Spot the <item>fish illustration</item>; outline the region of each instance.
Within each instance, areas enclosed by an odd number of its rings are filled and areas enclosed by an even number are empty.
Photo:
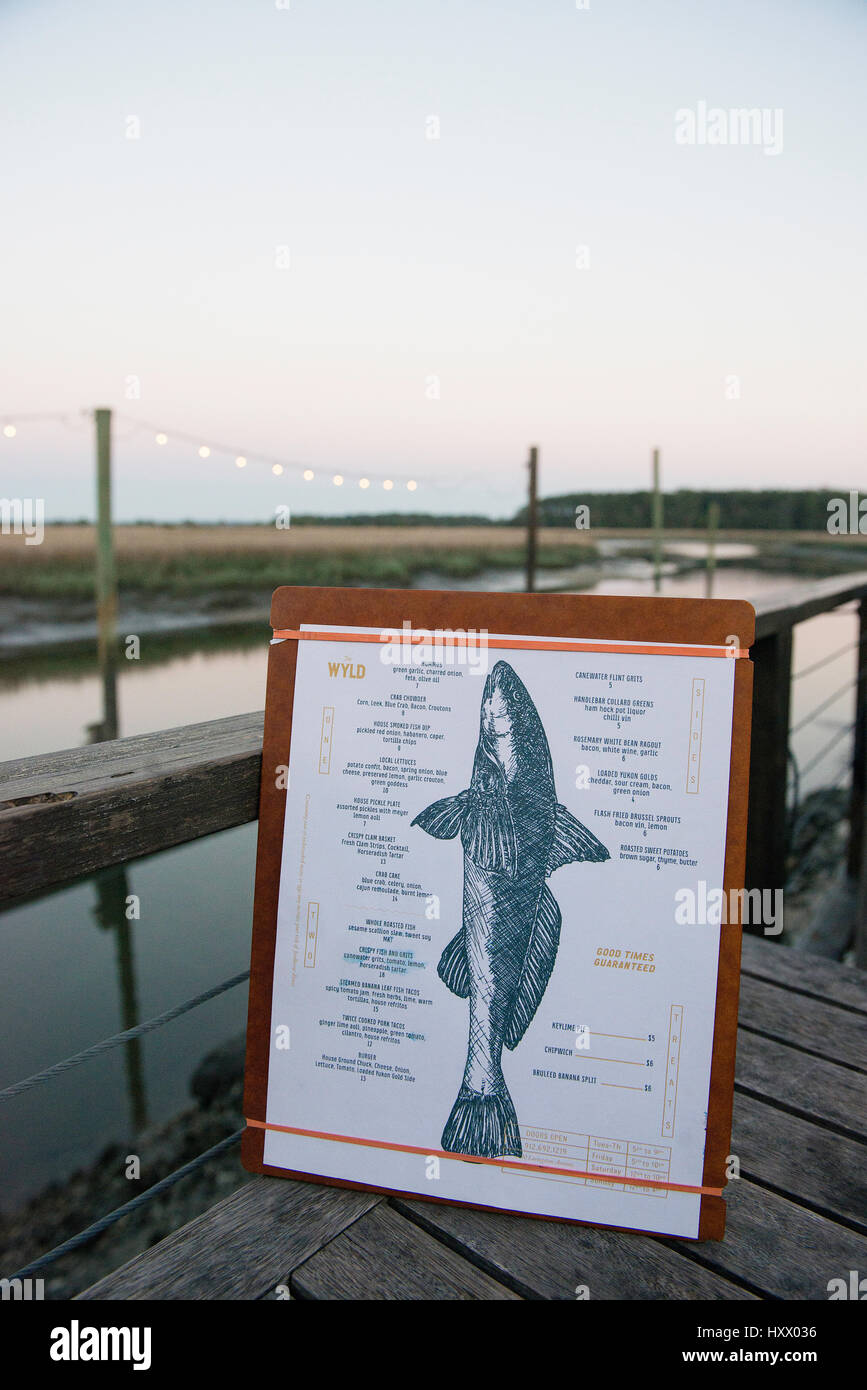
[[[441,1137],[444,1151],[488,1157],[523,1155],[516,1112],[501,1068],[503,1045],[515,1050],[536,1013],[556,962],[561,922],[560,909],[545,881],[560,866],[577,861],[603,862],[611,857],[604,845],[557,801],[551,756],[545,731],[531,696],[512,667],[500,659],[487,677],[481,701],[480,730],[469,788],[430,804],[412,821],[438,840],[462,836],[464,870],[462,927],[442,952],[437,974],[454,994],[469,999],[469,1038],[464,1079]]]

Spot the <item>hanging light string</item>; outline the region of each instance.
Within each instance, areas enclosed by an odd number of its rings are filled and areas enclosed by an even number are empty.
[[[18,425],[24,423],[60,422],[68,426],[74,426],[79,422],[80,412],[74,411],[63,412],[19,413],[12,415],[0,415],[0,434],[7,439],[16,438]]]
[[[389,492],[406,490],[413,494],[421,486],[445,486],[449,488],[471,486],[490,487],[491,477],[478,471],[461,470],[457,476],[419,479],[404,474],[348,471],[332,472],[323,468],[314,469],[300,461],[274,457],[255,451],[239,449],[206,436],[160,427],[123,412],[112,410],[114,422],[124,426],[118,437],[127,440],[138,434],[150,433],[156,447],[164,447],[173,442],[193,446],[202,460],[218,454],[233,459],[237,469],[244,470],[251,464],[267,466],[276,477],[288,472],[297,474],[306,483],[316,480],[336,486],[356,485],[364,492],[375,486]],[[58,422],[79,433],[90,425],[94,412],[89,407],[65,412],[19,413],[0,413],[0,442],[16,439],[19,425],[47,422]]]
[[[416,479],[405,475],[344,472],[330,474],[324,469],[315,470],[298,461],[277,458],[255,451],[238,449],[233,446],[181,431],[165,429],[116,411],[115,416],[133,427],[132,432],[150,432],[157,447],[164,447],[172,441],[195,446],[200,459],[208,459],[213,453],[232,457],[237,469],[245,469],[249,463],[267,465],[275,476],[280,476],[285,472],[295,472],[307,483],[319,478],[339,487],[353,482],[363,490],[379,485],[386,491],[403,488],[411,492],[416,491],[419,485]]]
[[[332,474],[323,469],[315,470],[297,461],[276,458],[256,451],[242,450],[229,445],[177,430],[167,430],[118,411],[112,411],[113,417],[127,426],[124,438],[143,433],[152,433],[155,444],[160,447],[176,442],[193,445],[202,460],[215,454],[233,457],[236,468],[244,470],[250,463],[267,465],[275,476],[294,471],[306,482],[313,482],[317,477],[336,486],[355,482],[363,491],[377,485],[388,492],[400,487],[414,493],[419,485],[417,480],[406,475],[344,472]],[[88,409],[70,412],[0,414],[0,436],[10,440],[18,437],[18,425],[45,422],[60,422],[70,427],[81,428],[84,417],[91,417],[93,412]]]

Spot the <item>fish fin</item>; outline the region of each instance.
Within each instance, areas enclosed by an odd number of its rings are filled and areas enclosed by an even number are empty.
[[[452,839],[457,835],[462,825],[468,793],[466,790],[454,796],[444,798],[433,803],[420,812],[412,821],[412,825],[418,825],[433,837],[441,839]]]
[[[470,991],[470,981],[466,950],[466,938],[463,926],[443,950],[438,967],[438,975],[452,992],[461,998],[467,998]]]
[[[568,863],[585,861],[602,862],[610,858],[609,850],[562,805],[558,803],[556,809],[554,836],[549,854],[546,876]]]
[[[503,1081],[502,1088],[495,1092],[484,1094],[473,1092],[466,1085],[462,1085],[443,1132],[441,1142],[444,1151],[493,1158],[508,1156],[522,1157],[522,1146],[517,1117],[511,1097]]]
[[[478,867],[506,874],[513,878],[517,872],[517,841],[511,811],[505,797],[501,795],[472,796],[462,830],[462,841],[467,855]]]
[[[510,1016],[507,1023],[504,1038],[505,1045],[512,1051],[520,1041],[533,1018],[547,987],[556,959],[560,937],[561,913],[557,903],[547,886],[543,886],[538,909],[524,959],[522,970]]]

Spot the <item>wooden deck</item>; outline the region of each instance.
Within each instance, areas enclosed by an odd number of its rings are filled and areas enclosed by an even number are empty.
[[[733,1147],[743,1175],[727,1185],[728,1229],[723,1243],[701,1243],[659,1239],[377,1195],[276,1178],[254,1178],[224,1201],[80,1295],[84,1299],[267,1299],[287,1285],[295,1299],[574,1300],[576,1285],[588,1285],[591,1299],[792,1299],[827,1300],[829,1280],[867,1272],[867,974],[750,937],[744,942]]]

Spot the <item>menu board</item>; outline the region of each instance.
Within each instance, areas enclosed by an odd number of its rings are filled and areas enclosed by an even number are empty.
[[[248,1051],[246,1165],[254,1170],[690,1238],[722,1234],[724,1169],[730,1123],[739,946],[737,887],[742,887],[752,608],[742,603],[281,589],[275,596],[266,728]]]

